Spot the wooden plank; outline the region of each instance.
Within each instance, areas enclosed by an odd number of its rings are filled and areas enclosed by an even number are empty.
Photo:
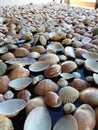
[[[76,0],[70,0],[70,5],[79,6],[88,7],[95,8],[96,4],[95,2],[85,2],[81,0],[82,1]],[[65,1],[66,3],[66,0]]]

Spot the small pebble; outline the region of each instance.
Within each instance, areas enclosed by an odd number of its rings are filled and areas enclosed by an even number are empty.
[[[68,58],[64,55],[60,55],[59,57],[60,61],[66,61],[67,59]]]
[[[7,91],[4,95],[4,99],[9,100],[7,99],[12,99],[14,97],[14,93],[13,92],[9,90],[10,91]]]
[[[38,83],[39,81],[39,77],[37,76],[33,78],[32,83],[34,85]]]
[[[78,72],[74,72],[72,73],[74,76],[74,78],[81,78],[81,74]]]
[[[68,114],[69,114],[75,111],[76,107],[73,103],[66,103],[63,108],[65,113]]]
[[[93,76],[87,76],[86,79],[88,82],[94,82]]]
[[[64,79],[66,78],[60,78],[57,83],[60,87],[63,87],[68,85],[68,81],[66,80]]]
[[[43,80],[44,78],[44,76],[42,75],[38,75],[39,79],[39,81]]]
[[[39,58],[40,57],[40,53],[36,52],[31,52],[29,55],[30,58]]]
[[[43,75],[39,75],[35,77],[34,77],[32,81],[33,86],[34,85],[38,83],[40,81],[44,79],[44,76]]]
[[[85,60],[80,59],[76,59],[75,61],[77,64],[78,65],[83,65],[85,61]]]

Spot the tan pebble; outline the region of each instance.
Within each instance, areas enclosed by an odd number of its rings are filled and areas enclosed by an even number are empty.
[[[84,104],[80,105],[77,109],[91,110],[89,111],[94,112],[94,108],[88,104]]]
[[[71,72],[77,69],[78,68],[77,64],[73,61],[69,60],[70,61],[66,61],[62,63],[61,64],[61,69],[62,73],[67,72],[65,73]]]
[[[47,61],[49,65],[57,64],[59,61],[59,57],[55,54],[43,54],[39,59],[39,61]]]
[[[45,79],[41,80],[36,86],[35,85],[34,92],[39,95],[44,95],[48,92],[51,91],[56,92],[58,89],[58,85],[50,79]]]
[[[33,98],[29,100],[25,109],[26,113],[27,116],[34,108],[42,106],[45,107],[44,99],[41,97],[37,97]]]
[[[2,76],[0,76],[0,92],[1,94],[7,92],[9,89],[8,83],[10,82],[10,78],[6,75]]]
[[[98,106],[98,88],[92,87],[88,87],[90,88],[87,88],[80,92],[79,101],[79,102],[91,105],[92,106]]]
[[[61,88],[59,91],[59,95],[63,103],[64,104],[68,103],[72,103],[76,101],[78,99],[79,95],[79,91],[74,88],[70,86],[68,86]]]
[[[62,43],[63,45],[67,45],[66,46],[71,44],[72,42],[72,40],[68,38],[67,38],[63,40]]]
[[[17,94],[17,98],[19,98],[25,100],[27,102],[30,100],[31,94],[29,91],[24,89],[24,90],[19,91]]]
[[[75,38],[71,39],[75,41],[71,44],[76,48],[82,48],[83,44],[82,42],[78,41],[78,39],[74,37]]]
[[[65,50],[64,49],[63,45],[59,42],[50,42],[48,46],[47,44],[47,49],[51,49],[56,51],[57,52]]]
[[[4,54],[1,56],[2,61],[3,60],[9,60],[13,58],[15,58],[15,56],[11,53],[9,52]]]
[[[59,119],[55,125],[54,124],[53,130],[65,130],[66,127],[66,130],[78,130],[78,125],[76,120],[74,116],[70,114],[63,116]],[[70,125],[69,126],[69,124],[70,124]]]
[[[61,40],[63,36],[62,35],[56,35],[58,36],[53,36],[52,35],[51,40],[57,41]]]
[[[28,31],[29,32],[27,32],[24,34],[23,34],[22,38],[26,40],[27,40],[27,41],[32,39],[33,35],[32,33]]]
[[[25,43],[20,46],[27,49],[29,49],[31,48],[31,44],[29,43]]]
[[[45,25],[43,24],[36,27],[36,29],[37,33],[44,32],[45,32],[46,28],[45,30]]]
[[[76,57],[81,58],[82,56],[82,54],[87,53],[87,50],[86,49],[78,48],[77,48],[75,52]]]
[[[33,45],[36,45],[39,39],[39,34],[35,34],[33,38],[34,38]]]
[[[10,119],[4,115],[0,114],[0,129],[3,130],[14,130],[14,127],[12,122],[11,119]]]
[[[94,47],[94,45],[90,43],[86,43],[81,47],[83,48],[87,50],[88,50]]]
[[[54,107],[58,107],[62,104],[60,99],[58,95],[54,92],[53,92],[49,91],[51,92],[46,93],[45,98],[45,103],[49,106]]]
[[[98,130],[98,107],[95,108],[96,120],[96,128],[95,126],[96,130]]]
[[[76,110],[76,106],[74,104],[70,103],[66,103],[63,108],[65,113],[69,114],[75,111]]]
[[[50,78],[56,77],[60,75],[61,71],[61,66],[59,64],[55,64],[53,65],[52,65],[45,70],[44,73],[45,77]]]
[[[8,67],[8,71],[9,69],[10,71],[15,69],[17,67],[21,65],[23,65],[18,63],[14,63],[12,64]]]
[[[89,86],[88,82],[84,80],[79,78],[75,78],[75,80],[74,78],[71,84],[72,86],[73,87],[78,90],[82,90],[88,87],[89,87]]]
[[[30,54],[29,50],[28,50],[25,48],[21,47],[17,49],[12,53],[17,57],[21,57],[28,56]]]
[[[41,53],[45,53],[46,49],[41,45],[36,45],[38,46],[35,46],[29,49],[31,53],[32,52],[36,52]]]
[[[74,114],[75,119],[76,118],[78,125],[78,130],[93,130],[95,126],[96,119],[95,118],[95,113],[89,110],[81,109],[77,109]],[[81,124],[82,124],[82,125],[81,126]]]
[[[98,46],[98,39],[95,39],[91,41],[91,43]]]
[[[52,49],[47,49],[47,53],[50,54],[56,54],[58,52],[56,50]]]
[[[13,70],[9,73],[10,80],[11,79],[12,79],[24,77],[28,77],[30,75],[30,71],[22,66],[20,66],[22,65],[18,66]]]
[[[68,81],[64,78],[60,78],[57,82],[58,86],[63,87],[68,85]]]
[[[0,93],[0,102],[3,102],[5,100],[2,93],[1,95]]]

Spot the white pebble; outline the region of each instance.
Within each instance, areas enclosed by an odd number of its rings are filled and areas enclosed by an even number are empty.
[[[74,76],[74,78],[81,78],[81,74],[78,72],[74,72],[72,73]]]
[[[39,79],[39,81],[43,80],[44,78],[44,76],[42,75],[38,75]]]
[[[67,57],[64,55],[60,55],[59,57],[60,61],[64,61],[67,60]]]
[[[93,76],[87,76],[86,79],[88,82],[94,82]]]
[[[4,95],[4,99],[9,100],[7,99],[12,99],[14,97],[14,93],[13,92],[9,90],[10,91],[7,91]]]
[[[64,78],[60,78],[57,82],[57,84],[61,87],[63,87],[68,85],[68,81]]]
[[[37,76],[33,78],[32,83],[34,85],[38,83],[39,81],[39,77]]]
[[[40,57],[40,53],[36,52],[31,52],[29,55],[29,57],[34,58],[39,58]]]

